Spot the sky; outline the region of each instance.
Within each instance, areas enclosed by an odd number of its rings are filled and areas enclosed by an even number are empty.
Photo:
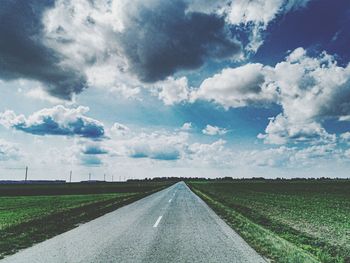
[[[24,178],[25,166],[29,167],[28,179],[54,179],[67,180],[71,170],[75,181],[93,179],[121,180],[135,178],[170,176],[218,177],[229,176],[236,178],[247,177],[336,177],[347,178],[350,165],[350,64],[350,2],[346,0],[329,1],[325,0],[138,0],[3,0],[0,9],[0,180],[20,180]]]

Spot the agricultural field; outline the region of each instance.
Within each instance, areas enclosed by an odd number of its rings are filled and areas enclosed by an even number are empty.
[[[39,242],[73,228],[81,223],[86,222],[129,203],[137,200],[149,194],[169,186],[170,183],[140,182],[134,183],[84,183],[62,184],[42,184],[0,185],[0,258],[16,252],[20,249],[28,247],[35,243]]]
[[[350,262],[350,180],[231,180],[229,181],[214,181],[188,182],[189,186],[239,233],[258,251],[265,256],[277,262]]]
[[[30,196],[8,197],[0,197],[0,231],[7,228],[36,219],[47,216],[54,213],[68,211],[75,208],[108,200],[125,198],[134,195],[133,193],[122,193],[120,194],[102,194],[80,195],[69,195],[37,196]]]
[[[127,182],[89,182],[67,183],[41,183],[5,184],[0,184],[0,196],[13,196],[36,195],[65,195],[90,194],[113,193],[135,193],[152,191],[155,189],[170,185],[173,181],[129,181]]]

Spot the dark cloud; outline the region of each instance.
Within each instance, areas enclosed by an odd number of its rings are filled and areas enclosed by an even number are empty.
[[[76,68],[79,63],[85,63],[87,68],[96,63],[98,57],[101,64],[111,56],[120,56],[127,59],[130,71],[136,75],[143,82],[155,82],[182,70],[198,68],[211,59],[227,59],[240,52],[241,48],[239,43],[233,39],[232,34],[225,24],[224,18],[217,15],[190,11],[188,7],[188,2],[184,0],[164,1],[157,0],[145,1],[138,1],[127,3],[121,13],[124,30],[120,32],[113,31],[115,25],[107,20],[102,22],[89,15],[83,24],[67,23],[72,26],[61,26],[60,20],[67,19],[65,15],[58,15],[52,19],[58,22],[56,32],[50,35],[46,34],[43,22],[43,16],[46,11],[52,8],[62,8],[61,13],[71,13],[71,17],[81,15],[74,13],[76,2],[67,0],[66,5],[55,5],[56,0],[2,0],[0,11],[0,78],[7,80],[22,78],[40,81],[51,95],[65,99],[70,99],[72,94],[81,92],[87,85],[86,67]],[[70,52],[64,52],[74,46],[75,50],[85,49],[89,44],[83,41],[75,41],[80,38],[75,33],[88,30],[101,32],[102,46],[98,48],[92,46],[83,56],[83,60],[78,62]],[[101,4],[93,1],[85,8],[91,8],[91,13],[98,12]],[[122,65],[116,65],[116,69]]]
[[[182,1],[152,1],[150,5],[140,4],[136,4],[139,8],[131,8],[126,11],[125,29],[119,37],[120,44],[130,64],[132,71],[142,80],[146,82],[153,82],[164,78],[182,69],[194,69],[200,67],[209,58],[220,59],[227,58],[240,52],[240,45],[231,38],[229,33],[225,27],[225,19],[214,14],[207,14],[187,11],[187,5]]]
[[[54,5],[55,0],[2,0],[0,11],[0,78],[7,80],[21,78],[37,80],[43,83],[51,95],[65,99],[70,99],[72,94],[81,92],[87,84],[84,75],[71,68],[60,65],[62,59],[58,53],[43,44],[42,29],[43,31],[42,18],[43,12]]]
[[[93,155],[85,155],[81,157],[81,161],[80,159],[82,165],[89,166],[101,166],[103,163],[101,159]]]
[[[88,145],[83,151],[84,154],[89,155],[96,155],[107,154],[109,150],[105,149],[99,145]]]
[[[129,156],[132,158],[147,158],[157,160],[162,160],[167,161],[178,160],[180,157],[180,152],[176,149],[165,149],[147,150],[143,151],[139,149],[137,151],[137,149]]]
[[[96,138],[94,139],[100,138],[104,136],[104,127],[92,122],[91,123],[87,122],[80,118],[68,123],[64,126],[54,120],[50,116],[43,119],[42,123],[38,124],[29,125],[28,123],[24,122],[14,125],[13,128],[20,130],[24,132],[29,133],[36,135],[54,135],[79,136],[87,138]]]

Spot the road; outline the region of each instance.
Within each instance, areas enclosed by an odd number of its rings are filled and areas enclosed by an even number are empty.
[[[207,262],[250,262],[254,263],[265,262],[246,242],[223,221],[197,196],[182,182],[170,187],[96,219],[55,237],[1,260],[0,263],[73,263],[77,262],[86,263],[91,262],[95,263],[122,262]]]

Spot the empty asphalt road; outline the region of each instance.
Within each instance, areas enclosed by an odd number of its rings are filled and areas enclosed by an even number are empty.
[[[121,262],[207,262],[250,262],[254,263],[265,262],[248,244],[225,223],[198,197],[183,183],[178,183],[170,187],[80,226],[74,229],[1,260],[0,263],[71,263],[78,262],[85,263],[92,262],[96,263]]]

